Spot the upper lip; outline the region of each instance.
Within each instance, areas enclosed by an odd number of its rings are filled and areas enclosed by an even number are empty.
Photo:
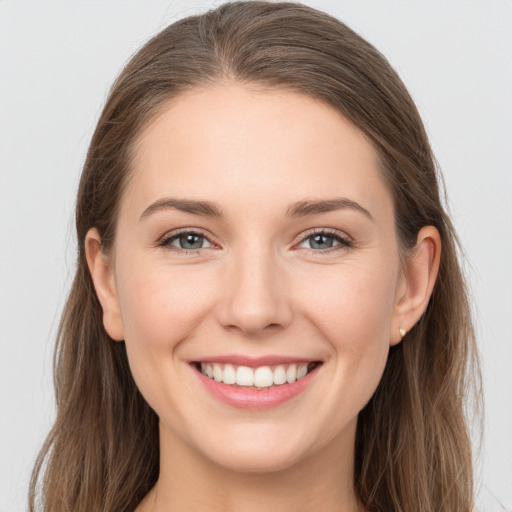
[[[195,359],[190,362],[199,363],[220,363],[231,364],[235,366],[245,366],[254,368],[264,366],[274,366],[282,364],[294,364],[304,363],[321,362],[320,359],[299,357],[295,357],[279,355],[268,355],[256,357],[251,357],[232,354],[211,356]]]

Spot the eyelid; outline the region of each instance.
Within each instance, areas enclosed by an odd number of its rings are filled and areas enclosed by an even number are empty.
[[[176,230],[168,232],[161,237],[156,241],[155,246],[178,253],[183,253],[191,255],[199,253],[201,250],[215,248],[219,248],[219,245],[213,241],[211,236],[206,233],[200,228],[185,227],[187,228],[180,228]],[[171,245],[170,241],[177,240],[180,235],[190,234],[199,236],[205,239],[212,247],[207,247],[195,249],[184,249],[174,245]]]
[[[191,255],[196,254],[205,249],[220,248],[219,244],[215,243],[210,235],[206,233],[200,228],[185,227],[167,233],[158,239],[154,245],[159,247],[179,253],[183,253]],[[293,244],[293,249],[303,249],[315,254],[321,254],[330,253],[339,249],[347,249],[354,246],[353,239],[344,232],[331,228],[313,228],[301,233],[298,241]],[[185,249],[169,244],[183,234],[191,234],[203,237],[212,246],[196,249]],[[325,235],[333,238],[339,243],[333,247],[323,250],[297,247],[309,238],[316,235]]]
[[[300,235],[300,240],[294,244],[294,248],[304,249],[315,254],[323,254],[335,251],[339,249],[346,249],[352,247],[354,244],[353,239],[343,232],[332,228],[313,228],[308,230]],[[327,249],[321,250],[309,248],[302,248],[297,247],[308,239],[316,235],[325,235],[333,238],[339,243],[333,247]]]

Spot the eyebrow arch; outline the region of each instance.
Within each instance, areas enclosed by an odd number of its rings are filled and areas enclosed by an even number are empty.
[[[290,217],[301,217],[333,211],[348,208],[353,209],[362,213],[370,219],[374,220],[370,212],[356,202],[346,198],[335,198],[324,200],[305,200],[293,203],[286,209],[286,215]],[[201,201],[186,199],[165,198],[156,201],[145,209],[140,218],[142,220],[147,217],[156,212],[168,209],[175,209],[192,214],[220,218],[224,216],[222,210],[214,203],[207,201]]]
[[[183,199],[165,198],[156,201],[144,210],[140,218],[142,220],[154,213],[160,211],[173,208],[191,214],[212,217],[223,217],[223,214],[219,207],[213,203],[206,201],[202,201]]]
[[[306,200],[297,202],[292,204],[287,208],[286,215],[292,217],[300,217],[317,214],[324,213],[347,208],[356,210],[362,213],[371,220],[374,220],[369,211],[356,202],[346,198],[332,198],[334,199],[320,200]]]

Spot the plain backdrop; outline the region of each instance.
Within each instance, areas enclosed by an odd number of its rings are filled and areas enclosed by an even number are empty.
[[[56,327],[73,271],[75,244],[72,219],[75,190],[90,136],[111,83],[132,53],[152,35],[172,21],[216,5],[221,2],[180,0],[38,1],[0,0],[0,512],[25,511],[29,475],[36,455],[54,416],[51,361]],[[467,270],[474,296],[479,343],[483,365],[485,400],[485,429],[476,467],[481,510],[512,510],[512,200],[512,4],[510,0],[451,1],[389,0],[321,0],[304,2],[334,14],[369,40],[389,58],[409,88],[424,119],[435,152],[445,175],[450,210],[467,254]]]

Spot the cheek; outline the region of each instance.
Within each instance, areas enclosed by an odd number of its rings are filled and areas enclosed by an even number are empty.
[[[328,338],[336,345],[349,347],[353,345],[366,344],[374,340],[389,340],[389,326],[393,312],[396,281],[396,272],[392,269],[376,264],[372,265],[364,265],[340,266],[335,269],[320,270],[308,282],[312,283],[300,292],[303,297],[305,315],[309,315],[311,321],[329,334]]]
[[[303,290],[304,315],[308,317],[309,321],[329,344],[335,363],[333,379],[333,390],[353,390],[353,393],[346,393],[342,400],[355,400],[346,408],[356,414],[371,397],[379,382],[385,366],[389,349],[390,324],[393,312],[396,274],[393,269],[374,265],[365,267],[361,266],[341,267],[335,272],[329,271],[323,276],[319,274],[313,281],[315,285]]]
[[[211,306],[214,291],[211,276],[206,272],[190,267],[172,267],[164,264],[150,265],[141,261],[124,262],[117,270],[118,287],[125,337],[125,343],[131,372],[139,390],[153,409],[157,411],[165,410],[173,396],[168,394],[168,382],[180,382],[176,373],[175,357],[182,342],[191,337]]]
[[[211,304],[215,292],[209,270],[189,267],[173,267],[164,265],[139,266],[137,270],[124,273],[125,278],[120,278],[120,299],[127,344],[136,344],[143,345],[145,349],[168,350],[182,341],[201,321]]]

